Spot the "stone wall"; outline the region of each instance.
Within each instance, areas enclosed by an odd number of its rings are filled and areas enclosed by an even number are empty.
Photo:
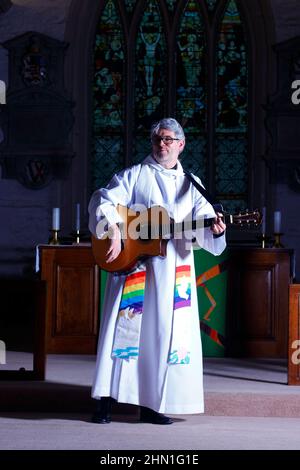
[[[33,190],[27,189],[15,180],[0,179],[0,218],[1,222],[0,237],[0,277],[15,277],[31,275],[34,268],[35,245],[48,241],[52,207],[60,206],[60,202],[63,183],[59,181],[52,182],[46,188],[39,190]],[[63,41],[66,19],[71,0],[14,0],[12,6],[7,12],[0,15],[0,43],[29,31],[37,31]],[[7,52],[4,48],[0,47],[0,79],[8,83],[8,69]]]
[[[292,190],[287,185],[279,184],[275,186],[273,205],[273,210],[280,210],[282,213],[282,230],[284,234],[282,240],[285,247],[295,249],[296,253],[296,269],[297,281],[300,282],[300,251],[298,247],[300,238],[300,227],[297,221],[297,208],[300,207],[300,188],[298,193]],[[295,37],[300,36],[300,0],[271,0],[274,18],[276,35],[276,44]],[[273,231],[273,226],[272,213],[269,216],[269,230]],[[299,110],[300,113],[300,105]]]
[[[270,0],[273,11],[276,33],[276,42],[281,42],[286,40],[300,35],[300,4],[299,0]]]

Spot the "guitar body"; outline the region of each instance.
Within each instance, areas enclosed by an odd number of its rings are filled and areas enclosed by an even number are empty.
[[[153,238],[142,238],[138,236],[140,227],[144,226],[149,227],[154,220],[159,227],[163,224],[170,224],[170,218],[166,210],[160,206],[154,206],[143,212],[136,212],[123,206],[118,205],[117,209],[124,222],[120,226],[122,237],[122,250],[117,258],[110,263],[106,263],[106,254],[110,245],[110,240],[108,232],[100,239],[92,236],[92,249],[95,260],[101,269],[110,272],[124,273],[133,269],[139,259],[155,256],[166,256],[167,244],[168,240],[161,237],[158,232]]]
[[[117,210],[123,221],[119,226],[122,238],[122,250],[116,259],[110,263],[106,263],[106,254],[109,248],[110,244],[109,232],[106,232],[100,240],[92,235],[92,249],[95,260],[101,269],[110,272],[126,273],[132,270],[135,266],[139,259],[155,256],[166,256],[167,246],[168,240],[173,237],[174,233],[184,232],[182,222],[176,225],[162,206],[154,206],[142,212],[136,212],[121,205],[117,205]],[[262,217],[258,210],[254,212],[235,215],[225,214],[222,216],[226,224],[235,224],[241,227],[246,226],[253,222],[257,225],[261,224]],[[202,219],[200,227],[209,227],[214,221],[215,217]],[[189,228],[193,230],[199,226],[196,221],[191,221]]]

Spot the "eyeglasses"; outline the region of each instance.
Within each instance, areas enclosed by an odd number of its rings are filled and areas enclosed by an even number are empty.
[[[182,140],[178,138],[174,138],[169,136],[160,136],[156,135],[151,138],[153,144],[158,145],[162,142],[167,145],[169,146],[170,145],[174,142],[172,141],[177,141]]]

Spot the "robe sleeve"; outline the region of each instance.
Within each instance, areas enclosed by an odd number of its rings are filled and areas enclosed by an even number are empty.
[[[226,246],[226,241],[225,234],[219,237],[215,238],[213,233],[208,226],[207,228],[201,229],[196,230],[194,234],[198,245],[202,248],[214,255],[220,255],[224,250]],[[207,218],[211,218],[215,217],[215,212],[212,206],[200,193],[193,185],[193,219],[195,220],[199,219],[203,217]],[[193,175],[193,176],[201,186],[203,186],[202,182],[197,176]]]
[[[92,234],[100,238],[103,234],[105,225],[110,226],[114,224],[121,223],[122,219],[117,210],[117,205],[129,206],[132,200],[134,186],[136,182],[140,165],[137,165],[122,171],[114,176],[105,188],[102,188],[95,191],[92,196],[88,207],[89,215],[89,228]]]

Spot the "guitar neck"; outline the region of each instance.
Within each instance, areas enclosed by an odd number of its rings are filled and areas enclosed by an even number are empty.
[[[177,223],[172,223],[171,226],[171,235],[173,236],[177,233],[181,233],[185,231],[194,230],[201,228],[203,228],[210,227],[213,223],[215,219],[216,218],[204,218],[202,219],[195,220],[189,221],[184,221]],[[227,215],[223,215],[223,219],[226,224],[230,224],[233,223],[233,216],[229,214],[229,215],[225,214]]]
[[[160,238],[165,239],[174,238],[176,234],[187,232],[212,226],[215,220],[215,217],[207,218],[202,218],[195,220],[185,220],[177,223],[172,220],[166,212],[162,217],[161,206],[154,206],[154,212],[150,212],[151,208],[148,209],[142,223],[136,223],[137,215],[133,220],[135,229],[133,229],[138,231],[138,237],[143,240],[148,240]],[[258,211],[250,212],[246,211],[245,213],[240,213],[236,215],[230,214],[222,214],[223,221],[228,225],[236,225],[240,227],[248,226],[253,222],[258,226],[261,222],[261,216]]]

